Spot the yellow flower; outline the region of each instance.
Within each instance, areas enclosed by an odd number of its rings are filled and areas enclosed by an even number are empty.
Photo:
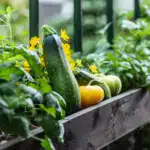
[[[30,40],[31,47],[33,45],[34,45],[38,44],[40,40],[40,38],[34,37]]]
[[[82,67],[83,65],[82,66],[82,61],[79,59],[76,60],[76,64],[78,67]]]
[[[31,51],[35,49],[35,47],[31,46],[29,48],[30,52]]]
[[[45,67],[45,65],[44,58],[42,57],[40,57],[41,66],[44,67]]]
[[[66,31],[61,29],[61,36],[60,36],[63,40],[68,41],[70,39],[66,32]]]
[[[98,73],[98,70],[96,66],[94,65],[90,65],[89,68],[90,69],[92,73]]]
[[[39,45],[40,38],[34,37],[30,40],[30,46],[29,50],[33,50],[38,43]]]
[[[75,62],[73,60],[71,63],[70,61],[70,65],[72,72],[75,68]]]
[[[43,45],[41,44],[40,43],[39,47],[42,51],[43,49]]]
[[[26,60],[25,62],[24,60],[23,65],[25,68],[30,67],[28,62]]]
[[[26,61],[23,62],[24,69],[28,72],[32,71],[31,70],[29,63]]]
[[[65,55],[68,56],[66,55],[71,55],[70,46],[71,45],[62,43],[62,46],[64,50]]]
[[[32,71],[31,70],[31,68],[23,68],[28,72]]]
[[[71,55],[67,55],[67,61],[70,63],[72,60]]]
[[[40,60],[43,61],[44,61],[44,57],[40,57]]]

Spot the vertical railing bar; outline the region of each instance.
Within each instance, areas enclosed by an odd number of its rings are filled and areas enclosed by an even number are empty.
[[[74,0],[74,50],[77,51],[82,52],[83,48],[82,50],[82,39],[83,41],[82,36],[82,30],[83,32],[82,25],[82,3],[81,1],[83,0]]]
[[[30,36],[29,34],[30,38],[30,39],[35,36],[37,36],[38,38],[39,34],[39,0],[29,0],[29,28]]]
[[[134,18],[135,20],[139,18],[140,16],[140,0],[134,0]]]
[[[111,23],[110,24],[110,25],[107,32],[107,38],[108,42],[112,45],[113,44],[114,34],[114,23],[113,18],[114,14],[113,5],[113,0],[106,0],[106,6],[107,20],[107,24]]]

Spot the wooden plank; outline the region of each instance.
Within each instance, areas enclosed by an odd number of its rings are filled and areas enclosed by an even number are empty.
[[[0,150],[3,150],[8,148],[8,150],[11,146],[24,142],[25,140],[25,139],[21,137],[16,137],[18,138],[15,138],[11,140],[10,141],[5,143],[1,145],[0,146]],[[37,135],[43,132],[43,129],[41,128],[36,128],[38,129],[34,129],[31,133],[31,135]],[[16,146],[18,147],[18,145]],[[27,141],[28,141],[28,140],[27,139]],[[18,149],[18,150],[19,150],[20,149]]]
[[[134,130],[141,126],[150,121],[150,94],[140,89],[136,89],[119,95],[103,102],[98,105],[89,108],[81,111],[70,116],[65,118],[66,119],[62,121],[64,124],[66,132],[65,135],[65,144],[61,145],[57,144],[56,146],[57,150],[98,150],[129,133]],[[14,138],[14,144],[10,141],[4,146],[3,144],[3,149],[7,147],[17,143]],[[19,144],[17,144],[15,148],[19,150],[22,145],[28,145],[23,142]],[[39,128],[39,129],[34,130],[34,134],[41,133],[43,129]],[[28,150],[32,150],[34,141],[29,144]],[[40,146],[35,150],[41,150]],[[23,141],[21,138],[18,142]],[[0,150],[2,150],[1,145]],[[13,150],[12,148],[8,150]]]
[[[122,137],[132,131],[146,123],[150,120],[150,100],[149,102],[150,97],[149,93],[145,92],[141,90],[132,90],[132,91],[122,94],[104,102],[98,105],[82,111],[67,118],[66,117],[66,122],[64,123],[66,131],[66,145],[64,146],[60,145],[59,147],[59,144],[57,150],[86,150],[88,149],[93,150],[97,150],[102,148],[116,140]]]

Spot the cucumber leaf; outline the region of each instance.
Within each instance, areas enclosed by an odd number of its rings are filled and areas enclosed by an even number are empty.
[[[41,145],[44,149],[45,147],[45,150],[55,150],[55,149],[51,140],[48,136],[45,136],[45,139],[41,140]]]

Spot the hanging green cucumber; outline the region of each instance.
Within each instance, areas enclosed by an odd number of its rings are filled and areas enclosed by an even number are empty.
[[[43,49],[45,62],[49,77],[50,83],[52,87],[52,89],[58,93],[65,99],[67,106],[67,115],[68,115],[75,112],[79,109],[81,100],[80,99],[80,93],[78,84],[70,68],[65,55],[62,47],[62,43],[60,37],[55,33],[57,32],[47,25],[44,25],[42,28],[44,36],[43,45]]]

